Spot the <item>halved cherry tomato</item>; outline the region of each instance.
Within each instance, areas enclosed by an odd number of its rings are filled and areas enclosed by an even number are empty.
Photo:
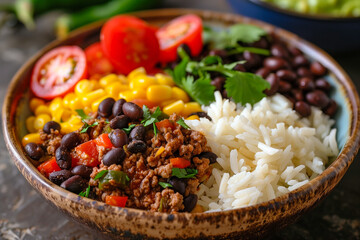
[[[191,51],[192,56],[196,56],[199,55],[203,47],[202,34],[202,22],[201,18],[193,14],[189,14],[177,18],[173,20],[166,24],[158,30],[156,34],[159,40],[161,53],[160,58],[161,62],[168,62],[175,61],[177,56],[177,48],[182,44],[187,44]]]
[[[168,119],[164,119],[164,120],[155,123],[157,128],[159,129],[164,128],[169,128],[169,127],[173,130],[175,129],[175,125],[169,120]]]
[[[48,179],[50,173],[58,171],[62,170],[61,169],[56,162],[55,156],[49,160],[40,164],[37,168],[41,174],[45,175]]]
[[[30,87],[33,93],[38,97],[49,100],[59,96],[62,96],[74,89],[74,87],[78,81],[87,77],[87,67],[85,55],[82,49],[77,46],[62,46],[64,47],[59,47],[52,50],[47,53],[37,61],[33,70]]]
[[[105,147],[106,148],[112,148],[113,146],[109,138],[107,133],[104,133],[102,134],[94,140],[96,144],[96,145]]]
[[[170,164],[171,163],[173,167],[178,168],[185,168],[191,165],[190,161],[183,158],[171,158],[170,160]]]
[[[111,63],[106,57],[101,46],[101,42],[98,42],[91,45],[84,50],[86,57],[88,69],[89,76],[99,75],[103,76],[108,74],[114,72],[114,68]]]
[[[72,166],[80,165],[84,165],[92,167],[94,167],[101,163],[100,162],[98,158],[98,153],[96,144],[94,140],[89,141],[79,145],[75,148],[76,155],[73,155],[72,158],[73,163]]]
[[[121,207],[125,207],[128,197],[126,196],[111,196],[107,195],[105,199],[105,203],[109,205]]]
[[[142,20],[133,16],[123,15],[114,17],[107,21],[102,28],[100,37],[101,41],[101,44],[105,54],[111,62],[117,71],[123,74],[127,74],[138,67],[143,67],[147,70],[151,70],[158,61],[160,52],[159,45],[155,32],[155,29]]]
[[[138,105],[138,106],[142,108],[143,106],[144,105],[145,105],[150,109],[159,105],[146,99],[135,99],[130,102],[132,102]]]

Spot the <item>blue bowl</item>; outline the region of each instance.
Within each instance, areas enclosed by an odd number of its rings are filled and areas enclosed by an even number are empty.
[[[340,53],[360,50],[360,17],[343,17],[343,18],[318,15],[303,14],[279,8],[271,4],[266,3],[259,0],[228,0],[228,1],[235,11],[242,15],[261,20],[286,29],[297,34],[302,37],[312,42],[331,53]]]

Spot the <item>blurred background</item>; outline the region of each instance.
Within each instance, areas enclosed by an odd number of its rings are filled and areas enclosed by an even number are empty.
[[[64,37],[69,31],[93,21],[109,17],[123,12],[140,10],[148,8],[194,8],[239,13],[278,25],[298,34],[324,48],[334,57],[350,76],[359,90],[360,86],[360,28],[360,0],[339,0],[335,1],[319,0],[305,0],[299,1],[287,0],[267,0],[263,2],[255,0],[200,0],[196,1],[186,0],[45,0],[0,0],[0,96],[2,104],[8,83],[19,68],[33,55],[47,44],[58,37]],[[38,193],[33,190],[11,161],[2,136],[0,142],[0,239],[105,239],[89,229],[67,218],[43,200]],[[330,196],[312,211],[303,216],[298,222],[268,237],[270,239],[360,239],[360,189],[358,185],[360,181],[360,173],[359,155],[354,162],[341,182],[330,195]],[[281,8],[274,7],[279,3]],[[285,4],[288,2],[298,4]]]

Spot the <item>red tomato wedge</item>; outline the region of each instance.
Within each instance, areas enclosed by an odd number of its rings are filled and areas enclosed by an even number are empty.
[[[104,53],[100,42],[98,42],[91,45],[84,50],[87,62],[89,76],[99,75],[103,76],[108,74],[114,72],[114,68],[111,63],[106,57]]]
[[[79,46],[62,46],[64,47],[59,47],[52,50],[47,53],[37,61],[33,70],[30,87],[33,93],[38,97],[49,100],[59,96],[62,96],[74,89],[74,87],[78,81],[87,77],[87,66],[84,52]]]
[[[105,199],[105,203],[109,205],[121,207],[125,207],[128,197],[126,196],[111,196],[107,195]]]
[[[202,22],[201,18],[193,14],[189,14],[177,18],[173,20],[166,24],[158,30],[156,34],[158,38],[160,46],[161,53],[160,58],[161,62],[168,62],[175,61],[177,56],[177,48],[182,44],[186,44],[189,46],[192,56],[195,56],[199,55],[203,47],[202,34]]]
[[[80,164],[85,165],[90,167],[94,167],[101,163],[100,162],[98,158],[98,153],[96,144],[94,140],[92,140],[81,144],[75,148],[76,155],[72,155],[72,159],[74,162],[71,166],[82,165]]]
[[[47,177],[48,178],[50,173],[58,171],[62,170],[61,169],[56,162],[55,156],[49,160],[40,164],[37,168],[39,171],[41,173]]]
[[[183,158],[171,158],[170,160],[170,164],[171,163],[173,167],[178,168],[185,168],[191,165],[190,161]]]
[[[155,33],[156,29],[140,19],[132,16],[124,15],[120,15],[112,18],[105,23],[101,30],[100,38],[101,40],[101,44],[105,54],[119,73],[126,74],[139,67],[143,67],[147,70],[151,70],[155,65],[158,62],[160,50],[158,41]]]
[[[136,104],[140,107],[142,108],[145,105],[150,109],[159,105],[146,99],[135,99],[130,102],[132,102]]]
[[[110,139],[109,138],[107,133],[105,133],[101,134],[99,137],[98,136],[95,140],[96,145],[105,147],[106,148],[112,148],[113,146]]]

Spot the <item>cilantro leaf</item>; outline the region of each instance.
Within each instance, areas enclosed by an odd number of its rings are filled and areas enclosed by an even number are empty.
[[[206,76],[201,77],[199,78],[195,81],[193,76],[187,76],[187,78],[182,80],[182,85],[181,87],[188,93],[190,97],[202,105],[208,105],[212,102],[214,101],[214,92],[215,88],[212,84],[211,86],[211,81],[210,77],[207,73]]]
[[[121,129],[127,133],[125,134],[129,134],[131,131],[136,125],[137,124],[132,124],[130,125],[126,128]]]
[[[153,130],[156,137],[157,134],[157,128],[155,123],[153,123]]]
[[[163,182],[159,182],[159,185],[164,188],[171,187],[169,188],[174,187],[169,183]]]
[[[243,72],[234,72],[233,76],[227,78],[225,83],[225,87],[228,96],[232,98],[236,102],[245,105],[246,103],[250,103],[252,105],[259,101],[266,96],[263,91],[270,88],[270,84],[259,76],[251,73]]]
[[[83,109],[77,109],[75,110],[81,118],[82,121],[88,119],[92,118],[86,114]]]
[[[151,117],[151,113],[149,109],[146,105],[143,105],[143,118],[145,119],[149,119]]]
[[[89,125],[89,124],[85,122],[85,123],[81,131],[80,132],[80,133],[84,133],[88,131],[87,130],[91,127],[97,126],[99,123],[97,122],[92,123],[94,124]]]
[[[262,36],[267,35],[267,32],[263,29],[259,27],[253,25],[245,24],[237,24],[232,26],[231,26],[227,35],[233,45],[236,45],[238,41],[240,41],[246,43],[252,43],[258,41]]]
[[[175,123],[177,123],[182,126],[182,127],[186,129],[190,129],[190,128],[185,122],[183,118],[181,118]]]
[[[104,176],[104,175],[108,173],[108,170],[103,170],[99,172],[98,172],[94,179],[95,180],[99,179]]]
[[[178,178],[194,178],[198,172],[198,170],[196,169],[184,168],[186,169],[176,168],[172,168],[172,176],[174,176]]]
[[[79,193],[78,195],[84,197],[88,197],[90,192],[90,186],[89,184],[86,190]]]

